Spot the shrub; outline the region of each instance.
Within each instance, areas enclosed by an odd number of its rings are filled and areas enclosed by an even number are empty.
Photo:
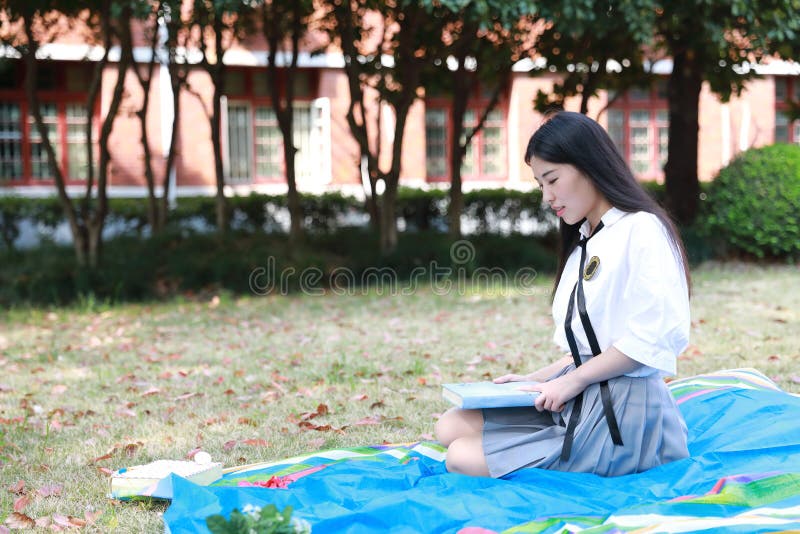
[[[800,145],[777,144],[747,151],[739,156],[720,172],[708,190],[705,215],[707,234],[722,237],[731,248],[759,257],[791,257],[800,254],[800,223],[797,218],[800,213]]]

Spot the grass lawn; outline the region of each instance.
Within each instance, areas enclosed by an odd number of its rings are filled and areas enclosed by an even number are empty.
[[[440,295],[425,287],[410,295],[301,296],[233,297],[224,294],[213,298],[106,307],[89,302],[67,309],[6,311],[0,320],[0,524],[15,508],[42,524],[88,518],[93,531],[162,532],[163,503],[116,503],[106,499],[109,470],[162,458],[179,459],[198,446],[227,466],[280,458],[316,449],[430,439],[434,420],[448,406],[440,398],[441,382],[475,380],[515,371],[529,371],[559,356],[551,342],[553,323],[548,312],[550,280],[542,278],[533,296],[487,289]],[[735,264],[705,265],[694,271],[692,343],[679,362],[680,377],[731,367],[756,367],[789,391],[800,392],[800,348],[798,328],[800,317],[800,272],[796,266],[768,267]]]

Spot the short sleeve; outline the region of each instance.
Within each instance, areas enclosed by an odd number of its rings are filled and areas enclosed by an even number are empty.
[[[629,277],[625,284],[622,300],[625,320],[621,336],[612,344],[620,351],[629,357],[645,365],[659,370],[662,375],[675,375],[677,370],[677,357],[689,343],[690,317],[687,283],[679,252],[672,245],[665,228],[657,217],[648,213],[642,213],[632,230],[628,250]]]

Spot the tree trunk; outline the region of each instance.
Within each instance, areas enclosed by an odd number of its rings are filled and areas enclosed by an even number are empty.
[[[665,166],[666,209],[680,225],[689,225],[694,221],[698,208],[699,184],[697,168],[698,160],[699,118],[699,99],[703,81],[701,63],[691,50],[673,52],[673,69],[668,81],[669,125],[668,160]]]
[[[462,186],[462,170],[463,160],[466,153],[466,145],[462,146],[461,140],[464,129],[464,118],[468,102],[469,94],[466,86],[462,85],[462,90],[453,92],[452,111],[453,131],[450,141],[450,203],[448,208],[449,228],[449,234],[454,239],[460,239],[462,235],[461,228],[461,217],[464,205]],[[463,60],[459,65],[459,71],[453,75],[463,74]],[[466,84],[468,76],[461,75],[461,80]]]
[[[395,251],[397,247],[398,237],[396,215],[397,179],[393,179],[386,176],[384,180],[386,184],[386,188],[381,198],[380,221],[380,245],[381,251],[384,255],[389,254]]]
[[[226,201],[224,191],[225,181],[222,156],[221,135],[221,114],[222,78],[220,68],[212,78],[214,83],[213,102],[213,111],[210,119],[211,125],[211,133],[215,164],[216,194],[216,219],[217,231],[222,234],[226,233],[228,228]],[[221,61],[220,57],[217,61]]]
[[[366,205],[367,211],[370,217],[370,226],[375,232],[380,232],[381,221],[380,220],[380,210],[377,198],[376,183],[378,182],[374,176],[375,171],[369,168],[369,162],[367,166],[367,171],[370,188],[370,190],[366,196]]]
[[[32,30],[33,21],[31,16],[22,17],[23,28],[26,35],[28,46],[21,51],[26,68],[26,74],[24,83],[25,93],[29,108],[46,153],[49,169],[55,181],[58,197],[71,231],[72,239],[78,265],[83,266],[87,264],[87,238],[85,229],[78,217],[73,204],[66,191],[65,179],[57,159],[41,114],[41,104],[37,95],[38,73],[38,63],[36,56],[38,45]]]
[[[124,7],[120,18],[123,22],[119,33],[121,53],[117,69],[117,78],[108,110],[102,124],[100,136],[98,141],[100,154],[98,170],[97,193],[97,203],[96,208],[87,222],[89,243],[89,267],[96,268],[99,264],[102,246],[102,234],[108,210],[107,191],[111,158],[108,144],[124,93],[126,73],[133,62],[130,27],[128,21],[131,15],[131,7]]]
[[[290,217],[289,244],[295,245],[302,241],[303,213],[296,181],[296,163],[295,158],[297,150],[294,145],[293,124],[294,111],[293,107],[294,93],[294,85],[297,69],[300,37],[304,30],[300,13],[301,5],[292,5],[290,14],[285,13],[274,3],[265,3],[262,7],[262,30],[268,45],[268,88],[283,140],[283,150],[287,188],[287,198]],[[282,98],[276,59],[284,33],[281,29],[281,19],[290,16],[292,20],[289,38],[291,42],[291,63],[285,70],[284,98]]]
[[[136,113],[140,123],[140,135],[143,151],[145,179],[148,191],[148,206],[147,213],[148,223],[153,233],[157,233],[158,219],[158,210],[155,189],[155,179],[152,162],[152,156],[149,143],[149,133],[147,123],[147,116],[150,100],[150,89],[152,82],[158,43],[158,22],[157,17],[153,25],[149,43],[150,57],[146,67],[146,75],[142,74],[137,65],[133,64],[132,68],[143,92],[142,106]],[[127,26],[125,31],[130,32],[130,21],[123,21]],[[130,43],[132,47],[132,39],[128,39]]]
[[[172,90],[173,114],[172,127],[168,152],[165,165],[163,195],[159,203],[157,226],[154,230],[159,233],[163,231],[166,226],[169,208],[170,178],[175,162],[177,151],[177,144],[180,113],[180,92],[185,80],[181,75],[179,71],[179,67],[174,63],[174,57],[170,57],[170,62],[168,69],[170,75]]]

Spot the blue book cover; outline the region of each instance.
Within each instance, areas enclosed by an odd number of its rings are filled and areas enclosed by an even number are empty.
[[[443,384],[443,397],[458,407],[465,409],[533,406],[535,398],[540,393],[536,392],[519,391],[520,386],[535,385],[540,382],[529,382],[510,382],[499,384],[491,382],[458,383],[448,384]]]

